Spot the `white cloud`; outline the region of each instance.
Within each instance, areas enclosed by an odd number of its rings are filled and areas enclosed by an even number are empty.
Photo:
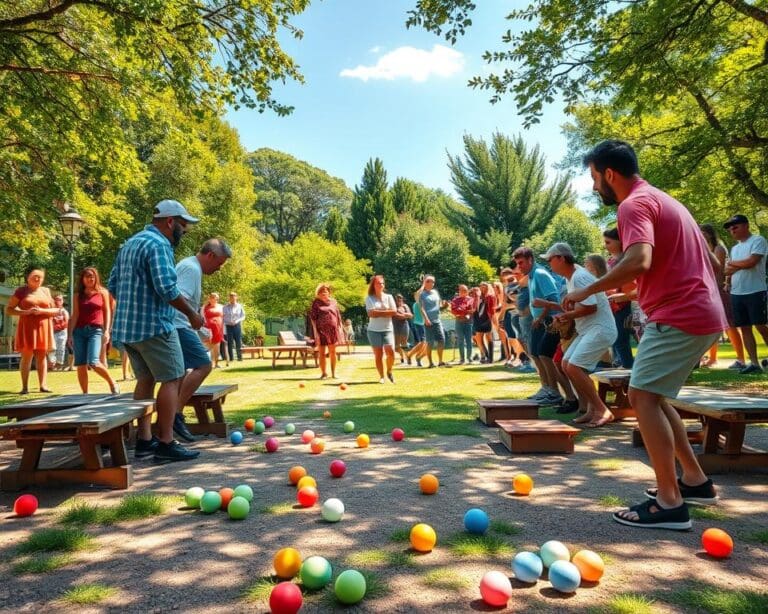
[[[463,55],[459,52],[451,48],[436,44],[430,51],[407,46],[400,47],[380,57],[375,65],[369,66],[359,65],[354,68],[346,68],[341,71],[340,76],[359,79],[366,82],[370,79],[381,80],[409,79],[415,82],[424,82],[432,76],[443,77],[449,77],[461,71],[465,63]]]
[[[369,53],[376,54],[378,54],[381,50],[382,49],[381,47],[377,45],[369,49]]]

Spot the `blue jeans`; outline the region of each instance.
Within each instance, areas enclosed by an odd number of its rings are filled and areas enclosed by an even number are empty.
[[[95,365],[99,364],[103,333],[103,329],[99,326],[86,325],[86,326],[74,329],[73,334],[74,366]]]
[[[625,327],[624,323],[627,318],[632,315],[631,308],[631,303],[627,302],[625,306],[613,314],[617,331],[617,338],[613,346],[614,355],[625,369],[632,369],[634,362],[631,346],[631,331]]]
[[[229,360],[234,360],[234,349],[237,353],[237,360],[242,362],[242,331],[241,324],[239,323],[235,325],[226,325],[227,348],[229,356]]]
[[[457,337],[457,344],[459,349],[460,361],[470,360],[472,355],[472,339],[473,325],[471,320],[461,321],[457,319],[455,323],[455,329]]]

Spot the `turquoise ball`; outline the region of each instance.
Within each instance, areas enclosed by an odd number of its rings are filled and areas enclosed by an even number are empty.
[[[345,604],[349,605],[354,604],[362,600],[365,595],[367,587],[365,578],[358,570],[346,570],[337,577],[334,587],[335,593],[338,600]]]
[[[250,503],[253,499],[253,491],[251,487],[247,485],[238,485],[234,490],[234,496],[237,497],[237,496],[242,497]]]
[[[214,491],[206,491],[200,501],[200,509],[203,513],[210,514],[214,513],[220,509],[222,501],[220,494]]]
[[[554,589],[562,593],[571,593],[575,592],[581,582],[581,576],[577,567],[572,562],[561,560],[557,560],[549,568],[548,577]]]
[[[300,569],[300,575],[303,585],[310,590],[318,590],[324,587],[330,582],[332,575],[332,566],[326,559],[320,556],[312,556],[304,560]]]
[[[539,556],[532,552],[524,551],[516,554],[512,562],[512,568],[516,579],[522,582],[529,583],[535,583],[541,576],[543,572],[543,563]]]

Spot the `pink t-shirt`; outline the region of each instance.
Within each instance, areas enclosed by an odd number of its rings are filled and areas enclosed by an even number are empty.
[[[651,268],[638,278],[638,300],[649,321],[673,326],[689,334],[702,335],[723,331],[727,325],[715,278],[710,263],[707,246],[698,226],[686,208],[672,197],[642,179],[634,185],[630,194],[618,207],[618,228],[624,250],[637,243],[647,243],[653,247]]]

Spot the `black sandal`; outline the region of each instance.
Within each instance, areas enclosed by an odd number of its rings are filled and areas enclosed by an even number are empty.
[[[684,503],[676,508],[664,509],[654,500],[649,500],[633,506],[626,510],[614,513],[612,517],[617,523],[642,528],[653,528],[677,530],[690,530],[692,526],[687,505]],[[638,515],[638,519],[629,519],[621,515],[629,512],[634,512]]]

